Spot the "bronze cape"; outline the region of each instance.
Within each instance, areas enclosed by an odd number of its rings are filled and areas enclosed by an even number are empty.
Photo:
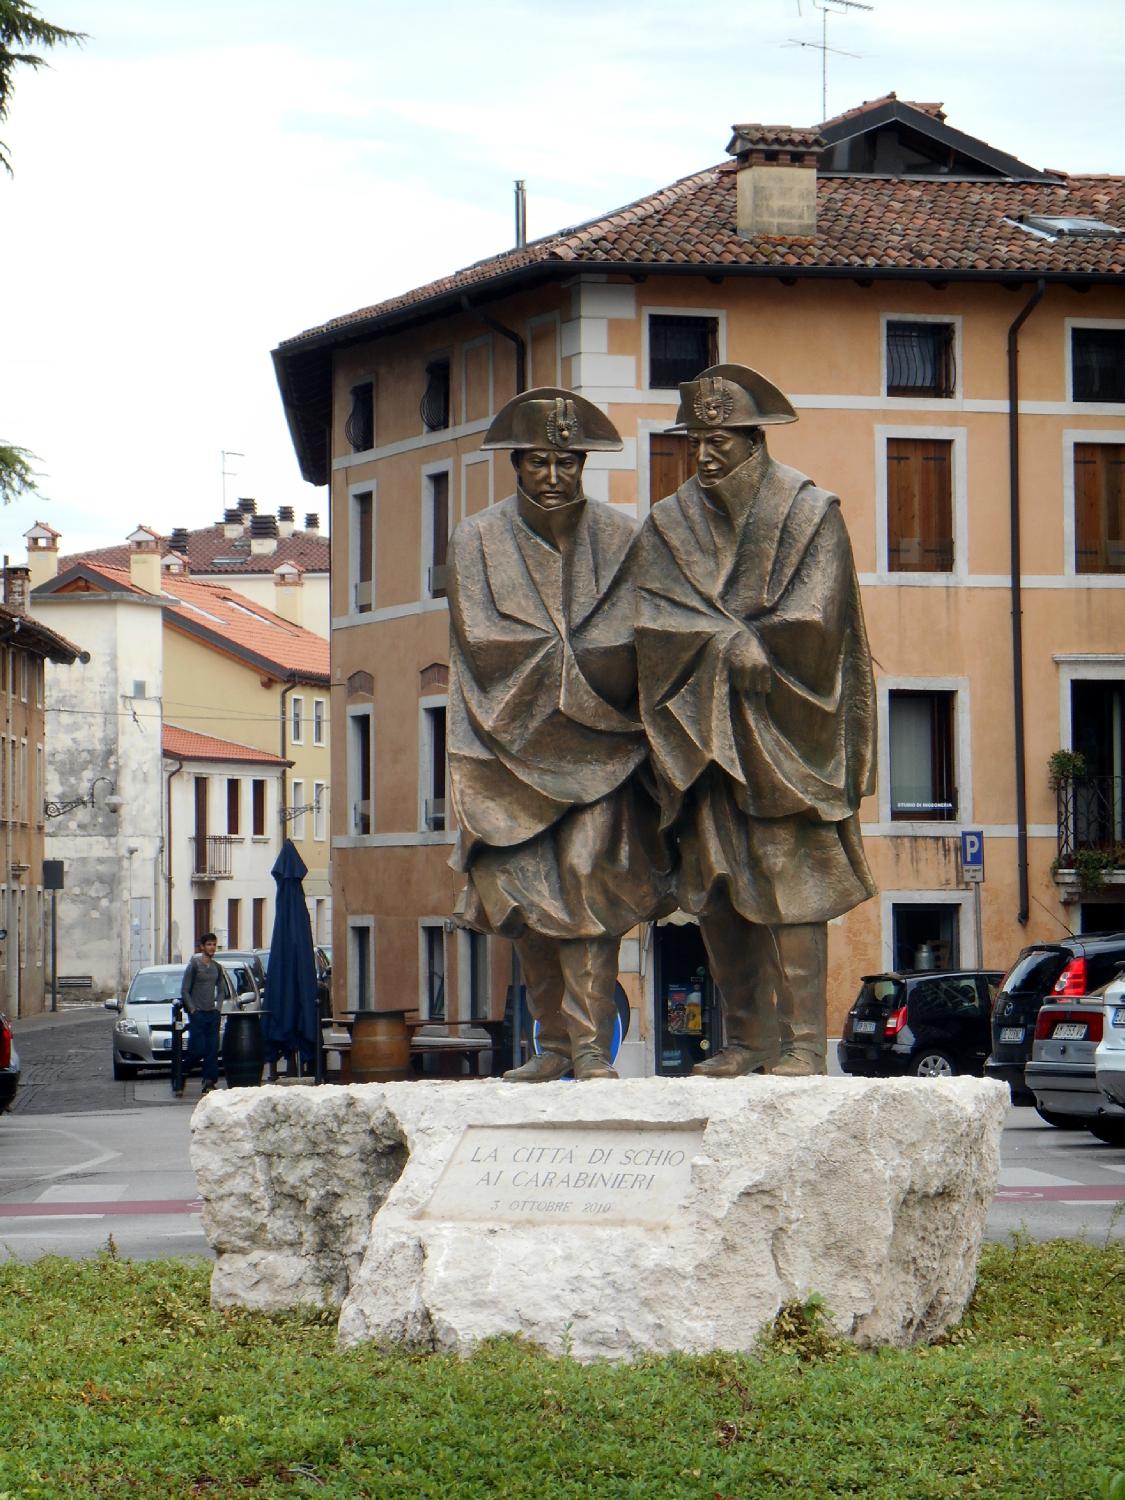
[[[448,739],[450,785],[460,836],[452,863],[469,877],[457,914],[461,924],[514,939],[530,931],[557,940],[618,936],[638,922],[673,909],[668,853],[658,830],[658,810],[641,776],[647,753],[637,711],[632,591],[627,574],[635,523],[607,505],[583,497],[550,511],[520,493],[462,522],[453,537],[450,574],[451,662]]]
[[[726,478],[705,490],[694,477],[654,507],[638,541],[636,573],[638,591],[637,636],[641,708],[660,791],[663,827],[675,825],[680,851],[679,903],[687,912],[703,913],[723,895],[747,921],[770,926],[826,922],[875,893],[857,828],[860,798],[874,786],[875,699],[872,671],[849,540],[836,497],[816,487],[804,476],[769,459],[764,447]],[[729,646],[749,631],[767,654],[772,676],[769,693],[743,693],[731,681]]]

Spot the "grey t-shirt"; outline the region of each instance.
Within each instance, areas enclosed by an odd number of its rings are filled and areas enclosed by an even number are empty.
[[[189,1013],[195,1010],[208,1011],[219,1009],[218,985],[221,971],[220,966],[215,960],[207,960],[203,954],[194,954],[190,960],[185,970],[181,987],[181,997]]]

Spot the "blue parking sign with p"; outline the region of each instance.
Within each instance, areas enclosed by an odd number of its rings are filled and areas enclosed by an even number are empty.
[[[966,830],[961,832],[961,859],[963,876],[967,881],[983,881],[984,870],[983,830]]]

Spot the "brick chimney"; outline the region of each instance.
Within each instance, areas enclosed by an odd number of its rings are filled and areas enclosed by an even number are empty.
[[[277,614],[297,626],[303,626],[303,569],[298,565],[291,562],[284,562],[274,569],[273,574],[275,589],[274,609]]]
[[[20,614],[27,614],[31,569],[25,565],[6,565],[3,571],[4,593],[4,603],[12,610]]]
[[[259,516],[255,514],[250,517],[250,555],[269,555],[276,551],[278,539],[278,523],[275,517],[271,515]]]
[[[284,539],[291,536],[295,528],[294,506],[280,506],[277,515],[279,536]]]
[[[817,156],[825,143],[815,130],[753,124],[734,125],[732,138],[726,150],[736,158],[736,226],[739,237],[811,238],[816,235]]]
[[[131,581],[135,587],[151,594],[159,595],[161,591],[161,570],[160,541],[156,533],[149,528],[141,526],[128,536]]]
[[[38,522],[24,534],[28,550],[28,566],[30,573],[30,587],[34,588],[57,576],[60,533],[45,523]]]

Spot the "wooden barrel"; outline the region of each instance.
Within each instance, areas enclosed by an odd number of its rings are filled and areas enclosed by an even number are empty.
[[[260,1010],[243,1010],[226,1013],[222,1049],[223,1068],[229,1088],[261,1085],[264,1063],[264,1050]]]
[[[350,1056],[350,1076],[353,1083],[380,1083],[410,1078],[410,1036],[403,1011],[372,1012],[354,1012]]]

